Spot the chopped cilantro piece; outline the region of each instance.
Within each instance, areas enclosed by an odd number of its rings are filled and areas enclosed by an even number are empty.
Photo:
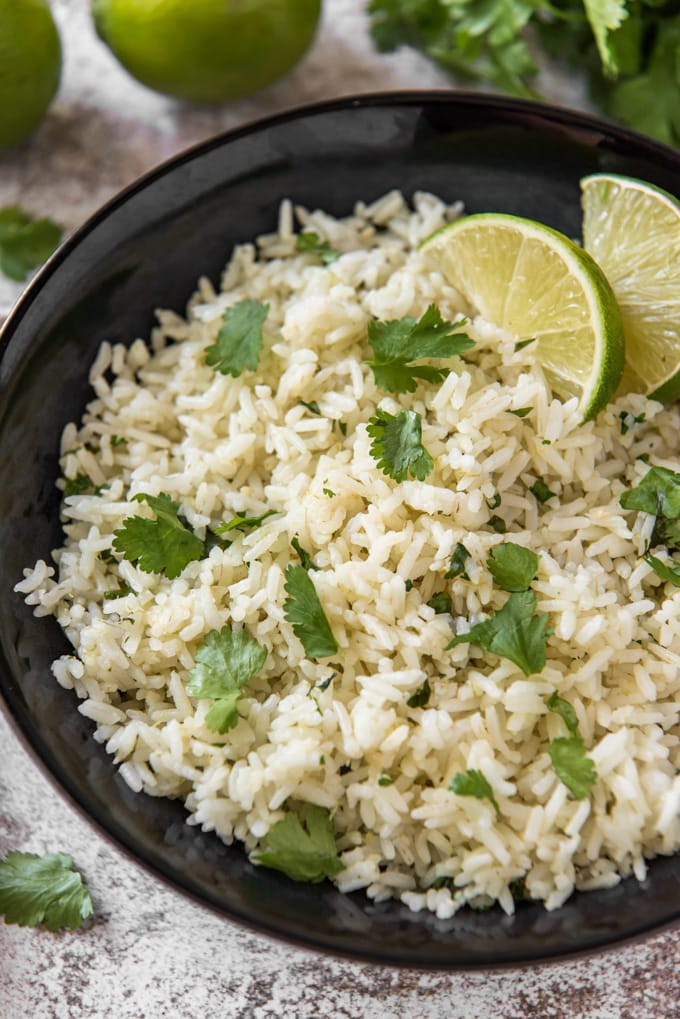
[[[465,561],[471,557],[465,546],[458,542],[451,557],[449,567],[444,575],[446,579],[453,579],[459,576],[469,580],[465,567]]]
[[[128,441],[125,437],[122,437],[116,434],[113,434],[110,439],[110,445],[115,448],[122,445],[126,445]]]
[[[287,811],[283,819],[275,823],[264,838],[266,850],[251,855],[250,859],[257,864],[281,871],[293,880],[317,883],[328,877],[333,877],[346,867],[339,857],[329,811],[319,806],[307,804],[301,809],[301,819],[294,811]]]
[[[502,608],[487,619],[473,626],[467,633],[456,636],[447,644],[447,649],[465,643],[477,643],[485,649],[508,659],[518,666],[526,676],[542,671],[545,665],[545,651],[547,639],[550,633],[547,614],[535,615],[536,597],[532,592],[511,593]]]
[[[302,399],[298,400],[298,404],[303,406],[311,413],[320,417],[321,413],[318,403],[315,401],[307,402]]]
[[[511,413],[520,418],[526,417],[533,409],[531,406],[528,406],[509,411]]]
[[[557,494],[550,490],[549,488],[542,479],[537,479],[529,489],[539,503],[543,503],[555,496]]]
[[[647,453],[643,453],[639,455],[635,458],[646,464],[649,462],[649,454]]]
[[[661,578],[676,587],[680,587],[680,566],[672,566],[663,562],[653,555],[646,553],[642,558]]]
[[[291,545],[300,558],[302,567],[306,570],[313,569],[318,569],[311,556],[301,545],[296,535],[291,540]]]
[[[549,747],[549,754],[554,770],[560,779],[576,799],[583,799],[588,795],[590,788],[597,780],[597,774],[592,760],[586,756],[584,744],[580,736],[571,736],[566,738],[562,737],[551,741]]]
[[[636,416],[627,411],[622,411],[619,413],[620,427],[620,431],[622,435],[627,434],[634,425],[645,421],[646,417],[644,412]]]
[[[216,343],[205,348],[205,362],[221,373],[235,378],[240,376],[245,369],[256,371],[263,343],[262,326],[269,312],[269,306],[256,300],[243,300],[238,302],[224,312],[222,325],[219,331]]]
[[[4,859],[0,859],[0,914],[4,915],[5,923],[26,926],[44,925],[50,932],[64,928],[77,929],[94,912],[91,897],[78,872],[74,870],[71,856],[63,853],[48,854],[41,857],[31,853],[9,851]]]
[[[304,230],[296,238],[296,252],[313,254],[319,257],[323,263],[327,265],[332,263],[340,257],[340,252],[332,248],[330,244],[326,241],[322,241],[316,232]]]
[[[431,694],[431,687],[428,679],[426,678],[424,682],[407,700],[408,707],[413,708],[423,708],[428,704]]]
[[[498,508],[501,504],[502,500],[501,495],[497,493],[490,499],[486,499],[487,507],[491,510]]]
[[[323,494],[327,496],[329,498],[334,498],[336,494],[335,492],[328,488],[324,487],[322,489]]]
[[[409,579],[404,580],[405,591],[408,592],[412,590],[414,585],[413,580]]]
[[[505,534],[507,530],[507,525],[504,519],[495,514],[489,518],[488,523],[489,525],[496,533]]]
[[[243,531],[259,527],[269,517],[277,512],[273,510],[269,510],[258,516],[252,517],[243,516],[238,514],[227,522],[220,525],[215,529],[214,533],[220,535],[235,529]]]
[[[493,548],[487,562],[487,566],[498,586],[509,592],[517,592],[526,591],[535,577],[539,561],[538,555],[532,551],[512,542],[505,542]]]
[[[620,495],[620,505],[625,509],[631,509],[645,512],[655,515],[659,515],[674,521],[680,517],[680,474],[662,467],[652,467],[638,484]]]
[[[126,559],[136,564],[143,572],[160,573],[171,579],[177,578],[189,562],[202,558],[205,552],[205,544],[178,519],[179,506],[165,493],[155,496],[141,493],[133,497],[135,501],[146,501],[156,515],[154,520],[139,516],[127,517],[122,527],[114,532],[113,548]]]
[[[394,393],[415,392],[418,378],[433,383],[441,382],[448,374],[448,369],[412,363],[425,358],[447,359],[457,355],[475,345],[466,334],[459,332],[466,319],[453,323],[443,320],[437,306],[432,303],[418,321],[409,316],[396,320],[370,322],[368,328],[368,340],[375,358],[367,362],[373,372],[376,384],[380,388]]]
[[[383,410],[378,409],[374,417],[369,420],[367,431],[372,440],[370,451],[382,471],[397,482],[402,482],[410,475],[420,481],[424,480],[434,467],[433,459],[421,443],[421,415],[414,411],[403,409],[394,416]]]
[[[393,784],[393,780],[388,774],[382,773],[378,779],[378,786],[383,787],[388,787]]]
[[[572,705],[566,700],[560,697],[555,690],[546,702],[548,709],[552,712],[557,713],[562,719],[571,735],[578,735],[578,719],[575,711]]]
[[[492,804],[498,817],[500,817],[500,809],[495,797],[491,786],[481,771],[474,769],[469,769],[465,772],[458,772],[451,778],[448,789],[458,795],[471,796],[480,799],[488,799]]]
[[[311,578],[304,566],[289,564],[285,572],[285,589],[289,596],[284,603],[284,615],[287,621],[291,623],[295,634],[303,645],[306,655],[313,659],[328,657],[336,653],[339,649]]]
[[[186,688],[188,694],[199,699],[211,699],[215,702],[205,717],[206,725],[214,731],[224,733],[236,725],[239,717],[237,709],[241,688],[262,669],[267,657],[268,651],[244,629],[234,630],[227,625],[220,630],[211,630],[196,651],[194,667],[189,671],[190,679]]]
[[[347,434],[347,423],[343,421],[338,421],[338,426],[340,431],[344,438]]]
[[[328,688],[333,679],[337,676],[337,672],[333,671],[324,680],[320,681],[317,685],[319,690],[324,691]]]
[[[48,218],[33,219],[17,205],[0,209],[0,270],[6,277],[22,283],[32,270],[43,263],[54,251],[60,242],[62,235],[61,227]]]
[[[127,585],[123,585],[122,588],[105,591],[103,595],[104,600],[115,600],[126,596],[132,592],[132,589]]]
[[[444,591],[434,594],[426,603],[429,607],[433,608],[436,614],[450,614],[452,609],[452,602],[450,594]]]
[[[515,352],[518,352],[535,342],[536,338],[532,337],[517,342],[514,348]]]
[[[63,500],[64,499],[86,492],[93,487],[91,481],[88,476],[82,473],[78,473],[74,478],[66,478],[62,496]]]

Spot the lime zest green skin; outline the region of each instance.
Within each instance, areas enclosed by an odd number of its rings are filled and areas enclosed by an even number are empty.
[[[620,310],[612,289],[603,271],[591,256],[577,244],[555,229],[544,224],[521,217],[502,213],[479,213],[463,217],[438,229],[418,246],[424,252],[436,247],[436,242],[448,233],[487,222],[501,227],[516,228],[523,234],[529,229],[536,238],[541,238],[577,271],[583,284],[584,293],[592,299],[590,303],[591,319],[600,323],[600,343],[597,361],[598,370],[583,389],[580,401],[580,408],[583,420],[588,421],[597,415],[613,398],[623,373],[625,358],[623,327]],[[540,358],[541,340],[538,334],[536,349]]]
[[[668,277],[672,258],[678,263],[678,237],[680,233],[680,199],[657,184],[620,173],[589,173],[580,179],[584,217],[584,244],[593,250],[612,279],[612,285],[620,300],[627,346],[627,362],[621,392],[643,392],[651,399],[657,399],[663,404],[669,404],[680,396],[680,367],[660,381],[658,372],[645,373],[647,378],[641,378],[642,364],[654,364],[659,351],[658,331],[665,318],[670,331],[676,323],[676,337],[680,343],[677,302],[673,296],[665,302],[660,297],[655,301],[645,300],[639,286],[639,245],[653,243],[657,239],[662,256],[659,260],[659,270]],[[666,239],[653,228],[648,231],[628,227],[620,230],[621,238],[617,240],[617,250],[625,266],[622,277],[621,263],[608,266],[606,259],[607,247],[601,248],[608,233],[593,232],[598,202],[600,213],[617,206],[616,195],[610,203],[609,195],[612,185],[618,185],[623,196],[637,193],[639,199],[646,199],[649,211],[645,222],[656,220],[652,210],[658,209],[661,217],[675,219],[675,227]],[[674,293],[680,292],[680,277],[673,285]],[[668,351],[673,351],[674,343],[667,340],[664,344]],[[649,380],[649,375],[657,375],[656,384]],[[680,364],[680,349],[675,363]],[[628,263],[634,268],[629,276]],[[592,191],[599,185],[599,195]],[[640,301],[635,300],[636,289]]]
[[[0,0],[0,152],[26,139],[39,125],[58,89],[61,75],[62,55],[59,35],[47,0]]]
[[[92,12],[97,32],[125,68],[139,81],[155,90],[190,102],[219,103],[257,92],[281,77],[299,61],[313,41],[321,11],[321,0],[92,0]]]

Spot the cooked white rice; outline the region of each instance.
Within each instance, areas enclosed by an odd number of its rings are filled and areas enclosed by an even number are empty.
[[[313,803],[330,809],[344,870],[333,880],[342,891],[363,888],[372,899],[393,897],[448,918],[463,904],[495,901],[512,913],[511,882],[523,878],[528,894],[553,909],[575,889],[608,887],[630,873],[644,879],[647,859],[680,847],[680,590],[665,584],[640,557],[650,520],[620,508],[619,495],[654,464],[679,470],[680,413],[636,395],[622,398],[589,423],[581,424],[576,402],[553,398],[530,345],[516,352],[514,338],[477,319],[469,327],[476,344],[441,385],[421,384],[415,394],[392,397],[378,390],[366,365],[368,320],[420,316],[432,301],[449,320],[464,310],[459,296],[416,250],[417,242],[459,212],[426,193],[413,196],[414,211],[394,192],[343,220],[295,209],[299,221],[344,253],[331,266],[296,251],[292,208],[283,203],[278,233],[236,248],[218,292],[203,278],[185,319],[163,311],[149,343],[103,344],[90,375],[95,395],[79,425],[67,425],[61,443],[64,476],[86,475],[101,493],[74,495],[63,502],[65,544],[53,553],[56,569],[40,561],[17,586],[38,615],[55,615],[75,650],[53,664],[55,678],[82,698],[81,707],[132,789],[185,800],[191,823],[255,850],[289,804]],[[486,564],[491,548],[508,539],[540,553],[538,577],[531,586],[553,629],[543,672],[527,677],[511,662],[466,643],[445,651],[449,639],[502,606],[508,596],[495,585]],[[132,496],[168,492],[199,537],[234,515],[277,511],[259,527],[187,566],[175,581],[100,557],[127,516],[152,513]],[[185,689],[197,648],[210,629],[244,627],[270,651],[263,669],[244,689],[238,726],[223,736],[204,725],[210,702],[190,698]],[[378,406],[394,413],[403,405],[423,415],[423,442],[436,463],[426,481],[394,482],[376,466],[365,425]],[[312,577],[340,648],[335,657],[309,660],[283,613],[285,567],[299,561],[289,542],[296,536],[318,566]],[[205,365],[205,347],[214,342],[224,309],[247,297],[270,304],[259,368],[234,380]],[[548,742],[566,731],[545,701],[554,691],[572,704],[598,778],[586,799],[575,800],[552,768]],[[471,768],[483,772],[499,805],[448,791],[451,775]],[[443,579],[458,542],[469,550],[468,578]],[[437,614],[425,602],[442,589],[452,596],[452,614]],[[433,692],[424,709],[406,705],[427,677]],[[557,496],[541,504],[528,489],[541,478]],[[621,411],[647,417],[621,434]],[[103,595],[122,583],[134,592],[113,601]],[[494,512],[508,524],[505,536],[488,525]],[[320,416],[298,401],[317,401]],[[509,412],[530,406],[525,418]]]

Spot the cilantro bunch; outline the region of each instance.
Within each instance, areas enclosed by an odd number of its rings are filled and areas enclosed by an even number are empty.
[[[592,96],[604,113],[670,144],[680,145],[680,59],[680,10],[673,0],[483,0],[370,0],[371,31],[378,50],[391,51],[402,45],[415,46],[461,80],[489,82],[499,90],[522,97],[536,97],[534,82],[538,69],[534,54],[540,48],[547,57],[574,65],[587,76]]]

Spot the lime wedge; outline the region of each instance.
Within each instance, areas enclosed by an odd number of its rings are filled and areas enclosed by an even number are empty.
[[[597,174],[582,179],[583,229],[584,245],[605,272],[615,293],[622,313],[626,348],[626,368],[624,383],[627,389],[642,392],[666,402],[680,396],[680,202],[670,194],[642,181],[613,175]]]
[[[519,340],[535,339],[538,358],[555,393],[562,398],[577,396],[584,421],[595,416],[611,399],[619,383],[624,365],[623,332],[618,304],[604,274],[591,257],[567,237],[539,223],[507,214],[473,214],[447,225],[424,241],[420,249],[429,255],[446,278],[484,318],[517,336]]]

